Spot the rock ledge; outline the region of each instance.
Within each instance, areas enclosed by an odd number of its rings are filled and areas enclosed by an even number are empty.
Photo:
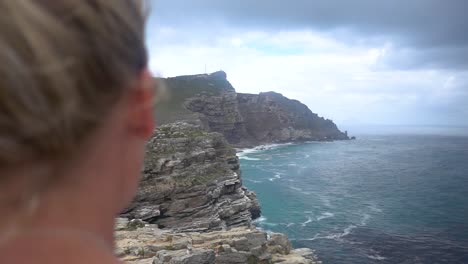
[[[194,232],[182,233],[175,233],[171,231],[158,229],[157,226],[138,221],[129,222],[125,219],[118,219],[116,229],[116,253],[122,260],[132,264],[215,264],[219,263],[228,264],[238,264],[242,263],[257,264],[281,263],[286,264],[319,264],[312,250],[308,249],[300,249],[292,250],[290,242],[284,234],[271,234],[252,228],[242,227],[232,229],[228,231],[218,231],[203,233]]]

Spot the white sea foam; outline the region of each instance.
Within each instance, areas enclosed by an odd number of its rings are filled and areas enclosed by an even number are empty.
[[[242,156],[238,158],[242,160],[256,161],[260,161],[262,159],[257,158],[253,158],[245,156]]]
[[[380,213],[384,211],[383,210],[379,208],[376,204],[371,204],[369,207],[370,210],[374,212]]]
[[[273,182],[274,181],[280,179],[281,179],[281,174],[279,173],[275,173],[274,177],[273,178],[269,178],[269,181]]]
[[[326,212],[317,217],[317,220],[320,221],[324,219],[331,218],[335,216],[334,214],[329,212]]]
[[[311,241],[321,239],[329,239],[339,241],[343,241],[343,238],[351,234],[353,230],[360,226],[364,226],[368,223],[367,222],[371,217],[371,215],[364,213],[359,224],[353,224],[349,225],[340,233],[327,234],[327,235],[316,234],[314,237],[307,239],[301,239],[303,240],[307,240]],[[323,219],[334,217],[334,213],[326,212],[322,214],[316,219],[319,221]],[[376,260],[384,260],[382,259],[377,259],[378,255],[379,254],[375,254]],[[303,222],[303,226],[305,226],[304,224]]]
[[[261,152],[278,148],[290,145],[292,145],[295,143],[285,143],[283,144],[277,144],[261,145],[253,148],[241,149],[237,149],[238,153],[238,155],[241,154],[247,155],[248,154],[257,153]]]
[[[271,227],[278,226],[278,224],[276,223],[262,222],[261,224],[264,226],[270,226]]]
[[[262,183],[262,181],[247,179],[244,180],[250,182],[255,183]]]
[[[368,220],[371,218],[371,215],[365,213],[365,215],[364,213],[360,223],[360,226],[364,226],[367,225]]]
[[[326,197],[320,197],[320,199],[325,206],[331,208],[333,207],[330,200]]]
[[[258,219],[254,220],[254,223],[260,223],[268,221],[267,220],[267,218],[263,216],[260,216]]]
[[[341,235],[341,237],[347,236],[347,235],[351,234],[352,230],[353,230],[358,226],[353,225],[349,225],[348,227],[344,229],[344,231]]]
[[[289,145],[291,145],[294,143],[286,143],[282,144],[277,144],[263,145],[248,149],[237,149],[237,156],[242,160],[250,160],[252,161],[267,160],[271,158],[262,159],[257,157],[249,157],[249,155],[256,154],[266,151],[282,147]]]
[[[380,260],[378,261],[385,260],[386,258],[381,256],[377,254],[374,255],[367,255],[368,258],[375,260]]]
[[[306,226],[307,224],[312,222],[313,221],[311,217],[307,217],[309,218],[304,222],[303,221],[302,226]]]
[[[263,227],[268,226],[273,227],[278,225],[277,223],[273,223],[267,222],[268,219],[266,217],[262,216],[261,217],[255,220],[254,219],[254,224],[257,224],[263,226]]]
[[[342,241],[344,237],[352,233],[352,229],[353,230],[358,226],[354,225],[350,225],[344,229],[342,233],[337,233],[331,234],[324,236],[319,235],[321,234],[316,234],[313,238],[305,239],[301,239],[304,240],[313,241],[319,239],[328,239],[333,240]]]
[[[289,186],[289,188],[298,192],[304,195],[310,195],[311,193],[312,192],[303,191],[303,189],[297,187],[291,186]]]

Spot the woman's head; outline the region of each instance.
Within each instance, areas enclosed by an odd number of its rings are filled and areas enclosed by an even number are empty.
[[[77,186],[86,186],[86,174],[83,170],[95,171],[100,175],[94,175],[97,185],[105,172],[105,161],[117,167],[126,167],[113,176],[116,181],[134,186],[142,158],[141,150],[145,138],[151,128],[151,103],[150,78],[146,71],[147,57],[144,41],[144,31],[145,17],[143,0],[53,0],[0,0],[0,208],[4,202],[27,200],[30,193],[48,190],[58,182],[72,182]],[[121,190],[126,196],[130,196],[131,190]],[[132,174],[131,185],[127,174]],[[128,162],[128,166],[119,163]],[[124,174],[121,179],[117,174]]]

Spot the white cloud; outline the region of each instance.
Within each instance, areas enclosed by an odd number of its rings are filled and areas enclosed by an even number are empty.
[[[430,111],[446,107],[455,99],[451,97],[459,87],[454,84],[458,74],[466,77],[466,73],[455,73],[446,71],[385,69],[379,65],[393,44],[387,43],[381,46],[372,46],[346,45],[324,34],[311,31],[288,31],[272,33],[256,31],[215,30],[212,34],[203,34],[199,38],[193,36],[185,38],[188,33],[165,27],[150,33],[151,70],[164,76],[171,76],[203,73],[206,65],[209,71],[226,70],[229,79],[238,92],[256,93],[268,91],[275,91],[306,103],[314,112],[341,123],[345,123],[350,120],[354,122],[390,124],[409,123],[426,123],[441,124],[448,123],[439,114],[431,117]],[[440,97],[445,100],[433,100]]]

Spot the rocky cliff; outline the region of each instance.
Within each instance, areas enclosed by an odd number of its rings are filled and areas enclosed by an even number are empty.
[[[170,99],[155,109],[158,124],[165,124],[177,121],[182,121],[199,125],[209,131],[218,132],[224,135],[231,144],[242,147],[279,142],[317,140],[338,140],[349,139],[346,133],[341,132],[333,122],[320,117],[312,112],[308,107],[298,101],[289,99],[279,94],[271,92],[257,95],[249,94],[238,94],[227,79],[226,72],[217,72],[209,75],[205,74],[200,75],[186,76],[165,79],[170,95]]]
[[[137,195],[132,204],[123,212],[116,225],[116,254],[124,261],[135,264],[256,264],[282,263],[287,264],[312,264],[319,263],[310,249],[292,249],[290,241],[284,234],[269,234],[254,227],[251,221],[260,216],[260,209],[256,196],[242,185],[239,162],[235,151],[220,133],[208,132],[201,127],[185,123],[174,123],[157,128],[147,146],[141,182]]]
[[[251,221],[260,215],[260,209],[255,194],[243,187],[240,175],[239,162],[235,151],[224,138],[222,134],[205,131],[199,127],[183,123],[175,123],[168,125],[164,125],[157,129],[152,138],[147,144],[143,175],[137,195],[133,203],[121,216],[130,218],[141,219],[157,225],[161,228],[167,228],[178,231],[191,231],[204,232],[242,226],[251,226]]]
[[[238,108],[243,119],[247,134],[256,142],[266,143],[273,142],[303,141],[312,140],[316,141],[329,140],[344,140],[349,139],[346,133],[342,133],[332,121],[319,116],[311,111],[307,106],[296,100],[291,100],[278,93],[272,92],[266,92],[258,95],[250,94],[237,94]]]

